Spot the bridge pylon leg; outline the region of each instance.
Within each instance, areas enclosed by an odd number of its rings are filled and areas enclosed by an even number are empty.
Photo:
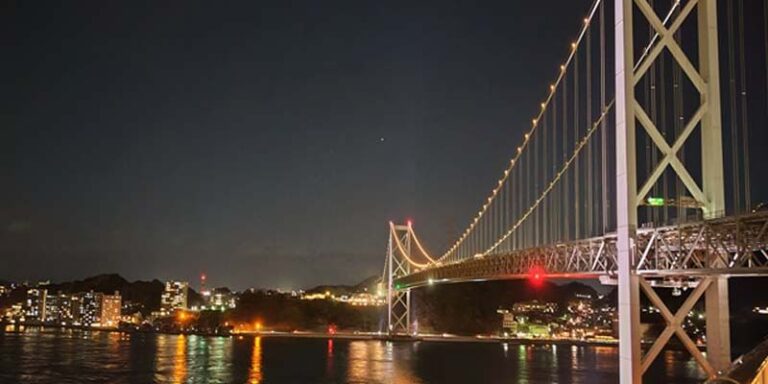
[[[406,259],[406,256],[410,257],[411,247],[411,237],[408,226],[390,224],[390,234],[388,243],[386,264],[385,269],[385,278],[387,286],[387,332],[389,335],[406,334],[411,334],[411,320],[410,316],[411,302],[411,290],[398,286],[395,281],[399,277],[410,274],[410,265]]]
[[[705,297],[707,352],[707,356],[712,366],[715,371],[722,371],[729,367],[731,363],[730,336],[729,302],[728,285],[727,276],[714,276]]]
[[[638,384],[642,383],[640,336],[640,314],[639,285],[640,277],[636,274],[634,251],[636,239],[637,217],[637,195],[635,143],[635,115],[633,111],[634,92],[634,65],[633,0],[615,0],[615,31],[616,141],[616,186],[618,292],[620,384]]]

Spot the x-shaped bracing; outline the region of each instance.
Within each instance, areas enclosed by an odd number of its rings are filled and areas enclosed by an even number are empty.
[[[656,293],[652,286],[643,278],[639,278],[640,286],[647,297],[651,302],[660,312],[666,323],[666,327],[656,340],[642,359],[641,368],[644,373],[654,360],[663,349],[669,341],[674,333],[698,363],[701,368],[705,370],[709,377],[715,376],[716,372],[708,361],[699,350],[682,327],[683,322],[694,306],[709,287],[712,281],[708,276],[699,282],[695,289],[691,292],[677,312],[673,314],[663,301]]]
[[[674,34],[679,30],[686,19],[698,4],[699,0],[689,0],[669,28],[665,27],[664,23],[646,0],[633,0],[652,27],[661,37],[660,41],[656,43],[634,73],[634,87],[638,83],[666,47],[702,97],[700,106],[671,146],[667,142],[654,123],[634,97],[632,101],[632,107],[636,117],[652,140],[664,156],[654,169],[636,195],[638,204],[642,202],[668,166],[672,167],[689,192],[702,207],[706,207],[707,200],[704,193],[680,160],[677,154],[710,108],[706,94],[706,83],[701,75],[688,58],[680,46],[674,38]]]

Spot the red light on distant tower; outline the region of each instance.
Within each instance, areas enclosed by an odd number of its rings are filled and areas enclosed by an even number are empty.
[[[413,223],[412,219],[407,219],[407,226],[410,227],[411,227]]]
[[[529,271],[528,276],[529,274],[529,279],[532,285],[536,287],[540,287],[543,283],[546,276],[546,272],[542,267],[538,266],[533,266]]]

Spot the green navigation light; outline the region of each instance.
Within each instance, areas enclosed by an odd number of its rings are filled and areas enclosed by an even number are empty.
[[[664,206],[665,204],[665,199],[660,197],[648,197],[646,201],[647,201],[648,205],[653,206]]]

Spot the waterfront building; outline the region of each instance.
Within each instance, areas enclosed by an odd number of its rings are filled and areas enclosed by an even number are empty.
[[[40,321],[47,323],[59,323],[61,315],[60,310],[60,304],[69,304],[69,301],[65,299],[63,300],[59,300],[59,294],[48,294],[46,290],[43,301],[43,306],[44,308],[40,316]]]
[[[303,300],[320,300],[331,299],[332,297],[329,292],[321,293],[323,292],[316,292],[314,293],[306,293],[301,296],[302,301]]]
[[[189,285],[188,282],[174,281],[167,281],[161,297],[161,315],[166,316],[171,315],[176,309],[188,309],[188,289]]]
[[[25,315],[23,303],[19,303],[9,306],[11,307],[6,308],[0,320],[4,320],[8,321],[13,324],[20,320]]]
[[[517,314],[528,314],[532,313],[545,314],[554,314],[558,309],[557,303],[547,302],[541,302],[537,300],[531,300],[533,301],[520,302],[513,304],[512,313]]]
[[[232,292],[227,288],[216,288],[211,290],[208,299],[207,303],[210,309],[219,310],[234,309],[236,306],[236,298],[233,292]]]
[[[91,292],[82,293],[78,295],[80,298],[79,324],[86,326],[98,325],[100,322],[102,298],[103,294],[90,291]]]
[[[364,292],[358,292],[349,297],[348,303],[355,306],[382,306],[386,304],[385,299],[376,295],[370,293]]]
[[[46,304],[47,290],[45,289],[32,288],[27,290],[26,301],[24,307],[24,317],[26,322],[42,322],[46,317]]]
[[[119,325],[121,318],[121,310],[122,306],[120,293],[116,291],[113,295],[102,295],[101,298],[100,312],[99,325],[102,327],[107,327],[111,328]]]
[[[500,309],[496,312],[502,315],[502,333],[504,336],[515,335],[517,334],[517,323],[515,320],[515,315],[508,310],[504,309]]]

